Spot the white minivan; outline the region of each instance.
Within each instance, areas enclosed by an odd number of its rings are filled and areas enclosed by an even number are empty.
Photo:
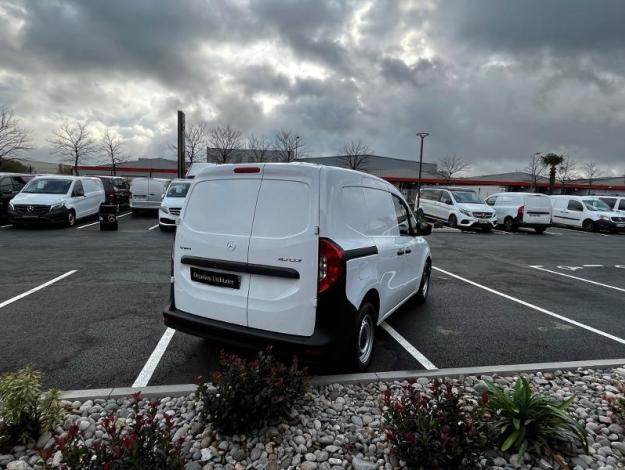
[[[158,210],[170,180],[161,178],[151,178],[140,177],[132,179],[130,186],[130,207],[133,215],[135,215],[141,210]]]
[[[225,164],[206,169],[193,180],[180,216],[172,254],[171,301],[164,313],[165,325],[191,334],[242,345],[260,345],[268,343],[300,350],[306,360],[316,362],[341,357],[361,371],[371,362],[376,327],[412,296],[423,302],[428,295],[431,266],[430,248],[422,236],[430,233],[431,225],[417,223],[401,194],[393,185],[379,178],[352,170],[302,163],[263,163],[257,164]]]
[[[609,206],[611,210],[620,212],[625,213],[625,196],[597,196],[598,198]]]
[[[98,178],[92,177],[60,176],[40,176],[31,179],[9,203],[9,220],[15,226],[37,223],[62,223],[68,226],[73,226],[78,219],[98,214],[100,205],[105,202],[105,193],[102,181]]]
[[[168,186],[167,191],[159,209],[159,227],[162,231],[175,229],[177,221],[181,211],[186,195],[191,184],[190,180],[177,179],[172,181]]]
[[[484,200],[487,204],[495,209],[497,217],[498,224],[503,226],[504,230],[511,232],[515,231],[520,227],[533,228],[537,233],[542,234],[551,224],[552,211],[550,198],[546,195],[537,193],[509,192],[492,194]]]
[[[420,221],[425,217],[445,222],[452,228],[479,228],[484,231],[491,231],[497,223],[497,213],[483,201],[475,191],[469,189],[459,188],[433,187],[425,187],[420,190],[418,214]]]
[[[625,214],[611,210],[609,206],[597,197],[587,196],[560,195],[558,196],[551,196],[552,208],[552,220],[554,224],[578,228],[581,228],[586,231],[593,231],[608,230],[614,233],[625,230]]]

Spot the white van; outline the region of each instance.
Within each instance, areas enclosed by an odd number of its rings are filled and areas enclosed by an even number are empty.
[[[132,179],[130,186],[130,207],[134,216],[141,210],[158,210],[160,206],[170,180],[161,178],[150,178],[141,177]]]
[[[100,179],[92,177],[58,176],[40,176],[32,179],[22,188],[21,192],[14,197],[9,204],[9,220],[15,226],[34,223],[62,223],[68,226],[73,226],[78,219],[98,214],[100,205],[105,202],[105,193],[103,185]]]
[[[425,217],[440,220],[447,223],[451,228],[479,228],[487,232],[494,228],[497,222],[497,216],[494,210],[481,199],[475,191],[469,189],[437,187],[425,187],[420,190],[420,198],[418,212],[420,221]]]
[[[376,327],[412,296],[423,302],[428,295],[431,266],[430,248],[423,237],[431,232],[430,224],[417,224],[400,192],[392,185],[382,179],[351,170],[303,163],[268,163],[264,164],[220,165],[204,170],[193,181],[181,213],[173,249],[171,303],[164,313],[165,325],[191,334],[243,345],[273,344],[301,349],[305,358],[312,361],[341,357],[363,371],[371,361]]]
[[[188,179],[192,179],[198,174],[202,171],[208,168],[212,167],[216,165],[215,163],[201,162],[193,162],[189,167],[186,174],[186,178]]]
[[[511,232],[515,231],[520,227],[524,227],[533,228],[537,233],[542,234],[551,224],[552,211],[550,198],[546,195],[537,193],[509,192],[492,194],[485,199],[486,204],[494,208],[496,212],[498,223],[503,226],[504,230]]]
[[[578,196],[563,195],[559,196],[551,196],[552,208],[552,223],[566,226],[580,228],[586,231],[593,231],[608,230],[614,233],[620,231],[625,230],[625,215],[619,212],[612,211],[609,206],[597,197],[589,196]]]
[[[166,194],[161,203],[159,210],[159,227],[162,231],[175,229],[177,221],[181,211],[186,195],[191,184],[190,180],[178,179],[172,181],[168,186]]]
[[[600,200],[607,204],[611,210],[620,212],[625,213],[625,196],[597,196]]]

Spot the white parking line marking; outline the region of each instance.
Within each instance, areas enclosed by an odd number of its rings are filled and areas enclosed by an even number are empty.
[[[62,275],[55,278],[30,290],[12,298],[0,303],[0,309],[33,293],[38,291],[59,281],[77,272],[77,270],[71,270]]]
[[[583,267],[603,267],[603,265],[595,264],[584,264]]]
[[[148,227],[148,231],[150,231],[155,229],[160,226],[158,225],[160,224],[157,224],[153,226],[149,228]]]
[[[11,224],[8,225],[0,226],[0,229],[4,228],[11,227]]]
[[[467,283],[492,293],[535,310],[563,321],[579,327],[607,338],[622,344],[625,344],[625,339],[615,336],[605,332],[568,318],[543,308],[522,300],[503,293],[452,273],[434,266],[433,269],[453,277]]]
[[[530,267],[541,271],[547,272],[566,277],[589,283],[595,285],[612,289],[623,292],[625,292],[625,289],[618,287],[602,283],[587,279],[567,274],[547,269],[539,265],[530,266]],[[602,265],[590,265],[597,267]]]
[[[427,370],[437,370],[437,367],[430,361],[419,351],[394,329],[387,323],[385,322],[381,324],[381,327],[399,343],[410,354]]]
[[[145,365],[132,385],[132,387],[146,387],[169,344],[175,332],[175,330],[171,328],[167,328],[158,343]]]

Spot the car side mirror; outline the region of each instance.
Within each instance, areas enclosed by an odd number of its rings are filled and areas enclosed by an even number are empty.
[[[431,234],[432,230],[432,225],[428,223],[422,222],[418,222],[416,227],[413,230],[415,236],[426,236]]]

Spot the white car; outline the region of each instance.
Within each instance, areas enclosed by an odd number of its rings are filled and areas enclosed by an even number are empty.
[[[506,231],[511,232],[515,231],[520,227],[533,228],[537,233],[542,234],[551,224],[552,211],[550,198],[546,195],[537,193],[523,193],[506,192],[491,195],[485,199],[486,204],[494,208],[497,216],[498,224],[502,225]]]
[[[418,211],[419,219],[427,218],[445,221],[451,228],[479,228],[486,232],[493,229],[497,223],[497,216],[495,211],[489,206],[472,190],[459,188],[425,187],[420,190],[420,198]]]
[[[176,180],[173,180],[168,187],[165,196],[162,201],[159,210],[159,228],[162,230],[168,230],[175,229],[181,210],[191,182],[190,180],[185,180],[180,179]]]
[[[625,213],[625,196],[598,196],[598,198],[609,206],[611,210],[620,212]]]
[[[61,223],[72,227],[80,219],[97,214],[100,206],[105,200],[105,193],[103,185],[100,179],[92,177],[58,176],[40,176],[32,179],[22,188],[21,192],[14,197],[9,204],[9,220],[15,226],[37,223]]]
[[[171,303],[164,313],[165,325],[190,334],[243,345],[260,345],[268,343],[301,350],[305,359],[314,362],[340,358],[363,371],[371,362],[376,327],[412,296],[424,302],[429,292],[431,257],[429,246],[422,236],[430,233],[431,225],[417,223],[401,194],[392,184],[376,177],[351,170],[303,163],[225,164],[206,169],[195,177],[182,210],[173,247]]]
[[[551,196],[552,208],[552,220],[554,224],[578,228],[581,228],[586,231],[593,231],[608,230],[612,232],[616,232],[625,230],[625,214],[618,212],[612,211],[608,205],[596,197],[590,196],[573,196],[564,195],[560,196]]]
[[[160,206],[170,180],[161,178],[150,178],[140,177],[132,179],[130,186],[130,207],[133,215],[137,215],[140,210],[158,210]]]

